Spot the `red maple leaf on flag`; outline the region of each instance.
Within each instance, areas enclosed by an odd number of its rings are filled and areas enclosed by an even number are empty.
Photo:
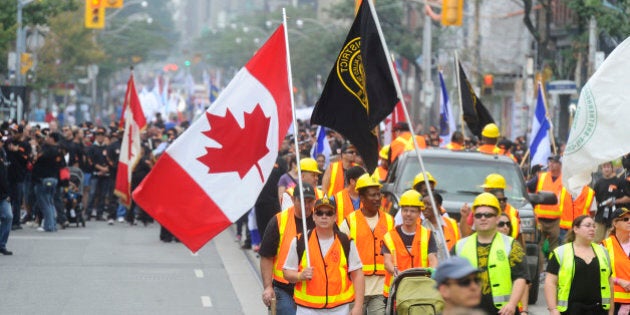
[[[263,182],[264,182],[264,177],[258,161],[270,152],[267,146],[267,140],[270,122],[270,117],[266,117],[260,105],[258,103],[252,112],[244,114],[244,127],[241,128],[234,116],[228,108],[225,117],[223,117],[206,112],[206,117],[211,127],[210,130],[201,132],[206,136],[221,144],[221,148],[216,148],[206,147],[206,154],[196,159],[209,167],[209,173],[238,172],[241,179],[247,174],[252,167],[256,167]]]

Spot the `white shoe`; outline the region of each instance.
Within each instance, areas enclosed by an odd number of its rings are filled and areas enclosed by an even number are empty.
[[[109,219],[108,221],[108,225],[114,225],[114,221],[115,222],[113,219]]]
[[[122,223],[126,220],[122,217],[119,217],[118,220],[119,223]]]
[[[39,232],[45,232],[45,229],[42,227],[38,227],[37,230]]]

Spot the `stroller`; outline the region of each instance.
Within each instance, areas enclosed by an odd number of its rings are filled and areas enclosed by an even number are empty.
[[[435,286],[435,282],[431,277],[431,270],[422,268],[413,268],[401,272],[394,280],[392,284],[386,306],[386,315],[413,315],[436,314],[441,313],[444,306],[443,300]]]
[[[76,223],[76,227],[80,226],[85,227],[85,221],[83,215],[82,195],[84,175],[80,168],[74,167],[69,167],[70,173],[69,186],[63,196],[66,215],[69,223]]]

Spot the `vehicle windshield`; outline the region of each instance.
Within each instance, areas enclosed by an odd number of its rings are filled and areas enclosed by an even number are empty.
[[[505,194],[510,204],[518,208],[527,202],[525,195],[526,191],[524,187],[520,171],[516,165],[508,163],[497,163],[493,161],[487,161],[460,159],[438,159],[425,157],[423,161],[428,172],[430,172],[437,181],[436,190],[442,195],[445,200],[465,202],[469,202],[472,196],[475,196],[483,191],[482,185],[487,175],[493,173],[501,174],[506,179],[506,185]],[[406,163],[400,179],[399,191],[396,193],[399,195],[407,189],[411,188],[414,178],[420,171],[418,160],[415,157]]]

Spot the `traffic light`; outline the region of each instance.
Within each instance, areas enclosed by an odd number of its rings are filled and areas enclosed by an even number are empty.
[[[85,28],[100,29],[104,28],[105,24],[105,6],[102,0],[86,0],[86,6],[85,4],[86,9],[85,14]]]
[[[492,94],[493,86],[494,82],[494,78],[492,74],[485,74],[483,77],[483,86],[482,91],[484,95],[488,95]]]
[[[443,0],[442,7],[441,20],[441,24],[445,26],[461,26],[463,18],[463,10],[464,0]]]

